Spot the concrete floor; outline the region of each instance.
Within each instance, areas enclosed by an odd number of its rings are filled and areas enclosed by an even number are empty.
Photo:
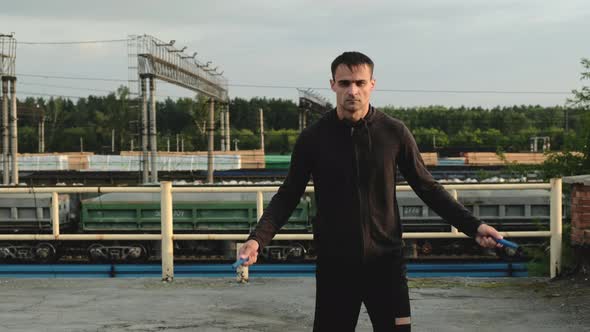
[[[231,279],[197,278],[193,279],[178,279],[171,283],[164,283],[156,279],[145,278],[141,279],[0,279],[0,331],[246,331],[311,331],[313,316],[315,283],[313,278],[256,279],[247,284],[239,284]],[[549,282],[545,279],[414,279],[410,282],[413,317],[413,331],[536,331],[590,331],[590,283],[584,282],[571,283],[567,281]],[[356,331],[372,331],[368,316],[363,307]]]

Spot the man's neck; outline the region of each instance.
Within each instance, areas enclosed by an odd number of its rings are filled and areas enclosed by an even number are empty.
[[[350,112],[342,109],[338,107],[336,108],[337,115],[340,120],[345,120],[353,122],[357,122],[366,116],[368,113],[370,106],[368,106],[363,110],[365,111]]]

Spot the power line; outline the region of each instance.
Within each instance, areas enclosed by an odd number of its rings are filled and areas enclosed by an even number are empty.
[[[382,92],[413,93],[431,93],[464,94],[550,94],[554,95],[571,94],[571,92],[559,91],[519,91],[497,90],[441,90],[419,89],[376,89],[373,91]],[[234,83],[227,86],[240,87],[263,88],[290,89],[308,89],[308,87],[289,86],[271,85],[243,84]],[[320,90],[331,90],[330,88],[322,87],[309,87],[309,89]]]
[[[56,97],[61,97],[75,99],[81,99],[86,98],[89,96],[84,97],[80,96],[75,96],[65,95],[55,94],[41,93],[26,91],[21,91],[19,92],[24,94],[31,95],[41,96]]]
[[[50,84],[34,83],[24,82],[20,81],[19,84],[34,86],[47,87],[59,88],[76,90],[87,91],[94,91],[101,92],[112,93],[115,91],[101,89],[91,88],[72,87],[70,86],[54,85]]]
[[[429,93],[452,94],[529,94],[552,95],[569,95],[572,93],[568,91],[521,91],[499,90],[453,90],[421,89],[375,89],[376,92],[412,93]],[[112,78],[105,78],[66,76],[27,74],[17,74],[17,76],[60,79],[71,80],[84,80],[97,81],[120,82],[135,82],[138,80],[132,80]],[[325,90],[330,90],[330,88],[322,87],[308,87],[285,85],[272,85],[250,84],[232,83],[227,86],[234,87],[261,88],[270,89],[302,89]]]
[[[389,92],[412,93],[438,93],[461,94],[531,94],[554,95],[561,95],[565,94],[569,95],[572,92],[558,91],[520,91],[498,90],[439,90],[417,89],[375,89],[375,91]]]
[[[127,82],[131,81],[126,79],[104,78],[87,77],[65,76],[46,75],[30,74],[22,74],[20,73],[16,76],[30,77],[43,78],[47,79],[51,78],[53,79],[76,80],[101,81],[112,82]],[[133,81],[137,81],[135,80],[130,80]]]
[[[111,39],[109,40],[96,40],[74,41],[56,41],[50,42],[28,41],[18,41],[17,43],[20,45],[65,45],[88,44],[109,43],[126,42],[130,40],[131,39]]]
[[[29,91],[24,91],[20,90],[19,92],[23,94],[30,95],[42,96],[55,97],[59,97],[77,99],[86,99],[92,96],[97,97],[108,97],[105,95],[97,95],[79,96],[75,96],[59,94],[45,93]],[[101,92],[105,92],[110,94],[115,93],[115,91],[87,88],[79,88],[76,90],[87,90]],[[157,97],[168,98],[189,98],[191,97],[184,96],[166,95],[156,94]],[[50,87],[63,88],[73,88],[69,87],[54,85],[46,85],[38,84],[22,83],[28,85],[37,85]]]

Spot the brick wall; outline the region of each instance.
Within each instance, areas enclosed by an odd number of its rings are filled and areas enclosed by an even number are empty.
[[[590,186],[581,184],[574,184],[572,189],[572,202],[571,209],[572,225],[571,240],[573,245],[590,246]]]

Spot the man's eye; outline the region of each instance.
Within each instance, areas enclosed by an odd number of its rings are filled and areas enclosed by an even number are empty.
[[[358,87],[361,87],[366,85],[366,81],[357,81],[356,84]]]
[[[339,86],[343,87],[347,87],[350,86],[351,82],[347,81],[339,81],[338,84],[339,82]]]

